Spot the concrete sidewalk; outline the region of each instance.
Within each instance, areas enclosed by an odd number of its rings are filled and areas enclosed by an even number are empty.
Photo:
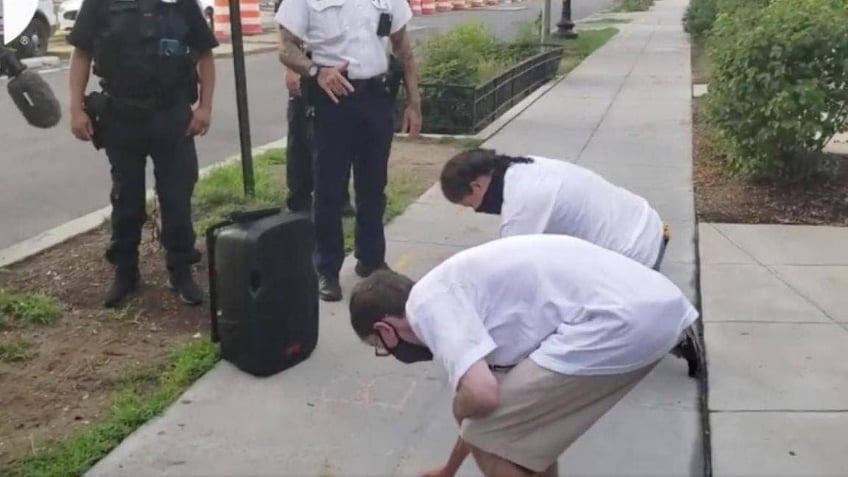
[[[321,336],[315,354],[301,365],[266,380],[249,377],[224,361],[195,384],[162,416],[137,431],[87,474],[91,476],[181,475],[226,476],[292,475],[353,476],[413,475],[444,462],[457,434],[450,410],[451,394],[442,371],[434,364],[403,365],[391,359],[378,359],[352,333],[345,302],[321,304]],[[694,299],[695,262],[693,205],[690,182],[691,150],[689,47],[680,22],[687,0],[660,0],[654,10],[621,27],[622,32],[484,145],[508,152],[548,155],[577,161],[648,197],[672,225],[674,235],[666,257],[665,271]],[[637,388],[570,449],[561,461],[563,475],[623,476],[627,475],[682,476],[703,474],[697,382],[687,377],[685,361],[669,357]],[[416,278],[457,251],[496,237],[497,217],[478,214],[446,203],[435,186],[387,228],[389,263],[395,269]],[[346,299],[355,280],[350,259],[340,274]],[[479,475],[469,458],[460,474]]]
[[[848,228],[769,225],[701,224],[700,229],[701,283],[709,381],[709,404],[714,476],[844,476],[848,471],[848,440],[845,436],[848,420],[848,321]]]

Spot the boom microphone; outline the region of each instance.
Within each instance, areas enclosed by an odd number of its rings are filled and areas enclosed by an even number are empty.
[[[61,106],[50,87],[41,76],[30,70],[15,57],[13,50],[0,47],[0,74],[6,74],[10,78],[7,85],[7,91],[15,104],[30,125],[40,128],[50,128],[58,124],[61,118]]]

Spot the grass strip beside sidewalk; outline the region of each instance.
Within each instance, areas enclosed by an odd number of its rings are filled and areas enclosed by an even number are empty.
[[[564,76],[575,68],[585,59],[608,42],[613,37],[617,34],[619,30],[613,27],[605,27],[607,28],[587,29],[578,31],[578,37],[570,40],[563,40],[552,38],[553,41],[562,45],[564,49],[563,56],[557,73]]]
[[[198,338],[173,350],[167,366],[128,379],[123,389],[117,392],[110,412],[105,419],[63,442],[45,451],[22,461],[13,470],[13,475],[24,477],[62,477],[82,475],[137,428],[160,414],[182,394],[193,382],[212,368],[219,358],[217,347],[204,338]]]

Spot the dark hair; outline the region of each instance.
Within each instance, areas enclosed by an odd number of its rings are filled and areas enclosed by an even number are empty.
[[[456,155],[446,162],[441,172],[440,181],[443,194],[448,201],[456,203],[471,193],[470,183],[481,176],[491,174],[498,169],[505,169],[516,163],[533,163],[532,159],[525,157],[516,157],[497,154],[496,150],[476,148],[464,151]]]
[[[359,337],[363,339],[373,333],[373,325],[378,321],[388,315],[399,317],[405,316],[405,305],[414,283],[410,278],[390,270],[378,270],[358,283],[352,290],[349,308],[352,326]]]

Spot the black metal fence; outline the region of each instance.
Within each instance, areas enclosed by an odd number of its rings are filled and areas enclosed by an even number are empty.
[[[429,83],[425,80],[419,85],[422,99],[423,133],[440,134],[475,134],[484,128],[543,84],[555,77],[563,54],[563,48],[558,45],[540,45],[536,54],[522,61],[501,74],[485,83],[474,86],[443,83]],[[401,90],[396,118],[396,125],[399,129],[402,110],[405,101]]]

